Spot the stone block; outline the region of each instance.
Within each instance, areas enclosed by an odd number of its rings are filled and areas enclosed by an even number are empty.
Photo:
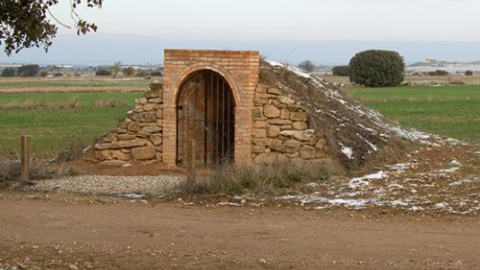
[[[118,138],[121,142],[122,141],[132,140],[136,138],[136,135],[132,134],[120,134],[119,136],[118,134]]]
[[[267,91],[267,93],[277,95],[282,95],[283,93],[282,91],[276,88],[269,88]]]
[[[95,151],[94,156],[95,159],[103,161],[104,160],[108,160],[112,159],[111,151],[107,150],[98,150],[100,151]]]
[[[264,153],[266,152],[266,148],[265,146],[257,145],[253,145],[252,148],[252,153],[259,154]]]
[[[113,159],[121,160],[126,161],[130,160],[130,154],[125,153],[120,150],[116,150],[112,151],[111,155]]]
[[[311,130],[284,130],[280,132],[280,136],[281,135],[297,139],[298,140],[303,142],[308,141],[312,141],[314,137],[314,130],[309,129]]]
[[[269,138],[268,140],[267,138],[267,146],[269,147],[273,146],[277,146],[278,147],[283,146],[283,141],[278,139],[273,139]]]
[[[290,117],[290,111],[287,109],[281,109],[281,111],[280,118],[283,119],[289,119]]]
[[[281,103],[277,100],[275,99],[276,100],[272,100],[271,104],[272,102],[272,106],[273,105],[277,108],[281,109],[285,109],[288,107],[285,104]]]
[[[152,143],[157,146],[157,145],[161,145],[163,140],[162,136],[158,134],[153,134],[155,135],[151,135],[149,138]]]
[[[145,147],[140,147],[132,148],[131,154],[134,160],[147,160],[154,159],[155,157],[156,151],[154,146],[143,146]]]
[[[142,131],[137,132],[136,136],[140,138],[148,138],[151,134],[142,130]]]
[[[158,133],[162,131],[162,127],[161,127],[157,125],[148,125],[150,126],[146,126],[142,128],[142,131],[148,133],[152,134],[153,133]]]
[[[272,119],[268,120],[267,124],[268,123],[270,125],[288,125],[292,124],[292,121],[290,120],[284,119],[280,119],[276,118],[278,119]]]
[[[253,138],[252,141],[253,144],[256,145],[262,146],[266,146],[267,143],[265,138]]]
[[[127,129],[121,128],[117,128],[113,130],[113,132],[119,134],[123,134],[128,132]]]
[[[132,140],[115,142],[116,143],[97,144],[95,145],[95,149],[100,150],[117,149],[126,148],[130,148],[143,146],[147,144],[147,141],[143,139],[136,139]]]
[[[159,104],[160,107],[164,107],[162,106],[163,102],[163,99],[161,98],[151,98],[147,100],[149,101],[147,102]]]
[[[122,121],[118,126],[118,128],[127,129],[128,127],[129,122],[125,121]]]
[[[155,81],[151,82],[149,86],[150,90],[155,92],[159,93],[159,91],[161,91],[163,87],[163,83],[162,83],[158,81]]]
[[[140,124],[136,122],[130,122],[128,126],[128,130],[133,132],[137,132],[141,130],[142,128]]]
[[[280,135],[281,130],[280,126],[274,125],[270,125],[269,127],[268,125],[267,132],[267,137],[278,137],[279,133]]]
[[[266,104],[264,107],[264,111],[263,114],[268,118],[276,118],[280,117],[280,109],[270,104]]]
[[[255,96],[255,98],[268,99],[266,100],[274,98],[277,96],[271,94],[261,93],[256,93]]]
[[[255,97],[254,100],[254,105],[256,106],[260,106],[268,103],[268,99],[263,98],[259,98]]]
[[[253,116],[254,117],[258,118],[263,116],[263,112],[262,108],[257,108],[259,107],[255,108],[254,108],[252,112]]]
[[[267,130],[263,128],[256,128],[252,129],[252,137],[255,138],[263,138],[267,137]]]
[[[315,146],[316,149],[323,150],[325,148],[326,144],[326,140],[323,138],[322,138],[318,140]]]
[[[146,111],[151,111],[160,109],[160,105],[155,103],[148,103],[144,105],[143,104],[143,109]]]
[[[258,93],[267,93],[268,86],[265,85],[261,85],[259,84],[256,89],[255,92]]]
[[[291,148],[297,148],[301,146],[302,144],[303,143],[299,141],[294,139],[289,139],[291,140],[286,140],[284,143],[285,146]]]
[[[144,121],[142,122],[155,122],[157,121],[156,112],[147,112],[145,113],[144,114]]]
[[[295,121],[306,121],[307,119],[307,114],[304,112],[292,112],[290,116],[290,120]]]
[[[292,99],[286,96],[278,96],[277,99],[280,103],[287,105],[291,105],[295,103],[296,102]]]
[[[292,130],[293,128],[293,126],[291,125],[283,125],[279,127],[282,129],[280,130]]]
[[[149,98],[155,98],[159,97],[159,92],[157,91],[148,90],[150,91],[146,91],[144,94],[144,97],[148,99]]]
[[[298,130],[306,130],[308,127],[307,123],[302,121],[298,122],[294,122],[293,125],[292,123],[293,129]]]
[[[304,110],[304,108],[300,105],[294,104],[290,104],[292,105],[288,105],[287,107],[290,111],[295,112],[305,111]]]

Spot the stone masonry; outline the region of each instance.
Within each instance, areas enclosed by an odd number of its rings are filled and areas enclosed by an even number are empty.
[[[163,97],[162,84],[153,81],[150,86],[150,90],[145,93],[143,98],[135,100],[135,108],[127,113],[127,117],[117,125],[118,126],[100,140],[94,147],[94,157],[99,163],[107,165],[120,166],[130,161],[142,162],[146,164],[162,161],[163,129]]]
[[[168,166],[176,166],[177,121],[176,106],[179,89],[188,76],[198,71],[208,70],[220,74],[229,83],[235,103],[234,163],[251,163],[296,161],[317,161],[326,159],[326,140],[324,135],[309,128],[307,115],[303,107],[275,87],[259,84],[259,53],[255,51],[171,50],[165,50],[164,63],[164,84],[155,82],[150,85],[150,90],[145,93],[143,98],[137,99],[135,107],[119,125],[94,145],[94,159],[101,164],[119,166],[129,162],[138,162],[146,164],[161,162]]]
[[[308,116],[303,107],[292,99],[282,93],[279,89],[265,85],[259,85],[256,90],[254,99],[252,141],[252,157],[255,163],[288,162],[286,161],[299,162],[303,162],[307,160],[311,162],[318,161],[324,161],[326,157],[326,140],[324,135],[309,128],[307,121]]]

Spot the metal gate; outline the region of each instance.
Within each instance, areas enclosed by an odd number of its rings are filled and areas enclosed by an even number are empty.
[[[233,161],[234,153],[234,111],[235,107],[234,100],[231,88],[224,78],[215,72],[209,71],[199,71],[187,78],[180,88],[177,106],[177,164],[180,166],[187,166],[187,159],[190,158],[191,162],[195,162],[193,166],[199,166],[210,167],[221,163]]]

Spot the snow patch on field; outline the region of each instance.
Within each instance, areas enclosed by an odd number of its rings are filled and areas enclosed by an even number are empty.
[[[360,188],[358,187],[366,186],[370,185],[370,181],[372,180],[383,179],[387,177],[388,175],[383,171],[379,171],[379,172],[371,174],[366,175],[361,177],[355,178],[353,178],[349,181],[348,186],[353,189]]]

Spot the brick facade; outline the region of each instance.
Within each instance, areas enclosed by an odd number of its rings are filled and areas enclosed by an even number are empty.
[[[180,50],[166,49],[164,52],[164,85],[163,90],[164,102],[163,125],[163,162],[170,166],[175,166],[176,162],[176,139],[177,135],[176,120],[176,105],[179,89],[181,85],[188,76],[197,71],[206,70],[214,71],[222,76],[228,83],[232,90],[235,102],[235,155],[234,160],[237,162],[251,162],[251,146],[252,118],[253,100],[258,82],[259,66],[259,51],[253,51],[188,50]]]

